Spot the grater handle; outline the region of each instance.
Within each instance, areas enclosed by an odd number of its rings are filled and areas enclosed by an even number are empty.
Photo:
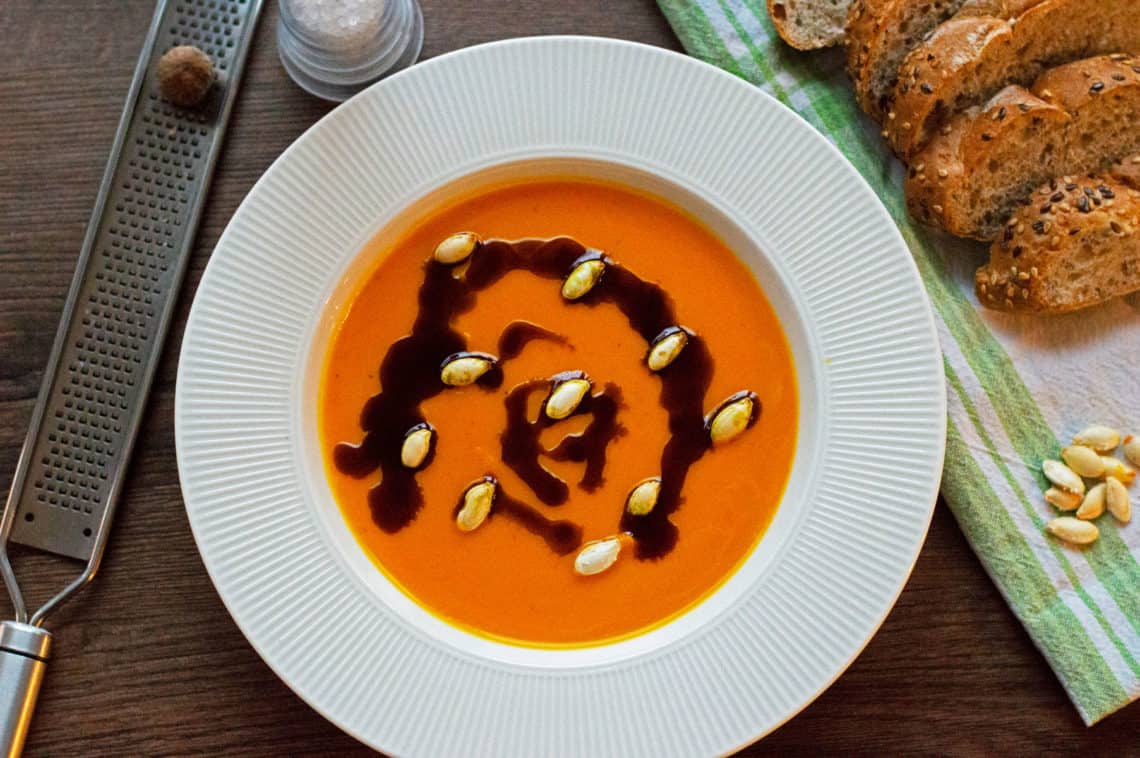
[[[25,739],[29,728],[50,652],[52,635],[45,630],[32,625],[13,621],[0,623],[0,754],[6,758],[17,758],[21,755]]]

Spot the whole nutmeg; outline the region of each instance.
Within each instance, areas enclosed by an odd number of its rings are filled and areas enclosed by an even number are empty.
[[[164,98],[181,107],[191,108],[199,104],[205,97],[216,78],[212,60],[198,47],[185,45],[171,48],[160,59],[157,66],[157,75],[161,94]]]

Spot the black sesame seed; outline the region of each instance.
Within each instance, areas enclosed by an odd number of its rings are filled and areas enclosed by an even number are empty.
[[[1103,198],[1107,199],[1111,199],[1115,197],[1115,193],[1107,186],[1102,184],[1098,186],[1098,190],[1101,194]]]
[[[1046,203],[1040,207],[1040,214],[1048,214],[1052,209],[1052,203]]]
[[[1033,230],[1038,234],[1044,234],[1045,230],[1045,223],[1043,220],[1039,220],[1034,222],[1032,226]]]
[[[1090,87],[1090,93],[1097,94],[1103,90],[1105,86],[1103,82],[1097,81]]]
[[[997,116],[998,120],[1003,120],[1006,116],[1006,109],[1003,105],[999,110]]]
[[[1064,186],[1067,191],[1071,191],[1077,189],[1078,185],[1074,183],[1068,183]]]
[[[1007,241],[1011,240],[1014,234],[1014,226],[1007,226],[1004,231],[1003,236],[1003,240]]]
[[[1082,188],[1085,195],[1091,197],[1095,196],[1095,192],[1092,187],[1087,187]]]
[[[928,83],[923,83],[920,88],[923,93],[928,94],[933,94],[933,87]]]
[[[1126,77],[1122,74],[1117,73],[1112,75],[1112,79],[1116,81],[1124,81]]]
[[[1088,197],[1083,195],[1077,200],[1077,206],[1079,210],[1083,213],[1089,213],[1091,209]]]
[[[1064,198],[1064,193],[1059,191],[1058,191],[1049,198],[1051,202],[1061,202]]]
[[[1073,228],[1068,232],[1069,236],[1074,236],[1078,234],[1079,232],[1079,228]]]
[[[992,140],[993,139],[993,135],[989,133],[983,133],[981,136],[982,141],[987,142]]]
[[[1020,256],[1023,250],[1023,247],[1019,245],[1014,247],[1010,255],[1014,258],[1016,258]]]
[[[1030,110],[1030,106],[1026,103],[1018,103],[1018,107],[1021,112],[1027,112]]]
[[[1103,201],[1099,197],[1093,196],[1092,201],[1095,206],[1101,206]]]

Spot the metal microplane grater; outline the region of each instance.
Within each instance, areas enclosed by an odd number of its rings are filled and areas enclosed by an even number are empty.
[[[20,754],[50,650],[51,634],[41,627],[49,615],[95,576],[104,551],[115,506],[184,271],[261,6],[261,0],[174,0],[159,2],[135,72],[35,408],[0,525],[0,569],[14,608],[15,620],[0,624],[0,746],[8,756]],[[29,616],[8,555],[8,540],[86,563],[78,578]],[[155,72],[160,55],[175,45],[195,45],[212,58],[218,78],[203,103],[193,109],[181,109],[161,99]]]

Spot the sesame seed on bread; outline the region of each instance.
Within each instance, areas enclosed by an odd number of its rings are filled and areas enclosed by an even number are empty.
[[[908,159],[921,149],[956,112],[989,99],[995,93],[1009,84],[1027,85],[1049,67],[1081,58],[1118,51],[1140,51],[1140,3],[1135,0],[1022,0],[1002,2],[992,1],[964,6],[955,17],[941,24],[934,32],[908,54],[901,65],[891,107],[892,117],[885,123],[888,141],[897,153]]]
[[[1022,206],[1006,224],[1002,236],[991,245],[990,261],[975,272],[975,290],[981,304],[998,310],[1062,313],[1095,305],[1116,297],[1140,290],[1140,192],[1134,182],[1140,172],[1130,166],[1140,167],[1140,155],[1105,173],[1055,179],[1037,189],[1030,205]]]
[[[1030,91],[1017,85],[1004,88],[986,104],[961,111],[912,159],[906,182],[907,205],[916,218],[961,236],[992,240],[1015,208],[1036,187],[1058,175],[1082,175],[1102,168],[1115,160],[1140,151],[1140,62],[1119,53],[1058,66],[1040,77]]]
[[[844,27],[851,0],[767,0],[769,14],[778,33],[789,45],[802,50],[816,49],[836,45],[842,42],[844,37]]]
[[[847,65],[861,108],[878,121],[882,121],[890,109],[890,99],[896,86],[899,67],[907,53],[926,38],[939,24],[953,16],[968,0],[855,0],[849,9],[846,29]]]

